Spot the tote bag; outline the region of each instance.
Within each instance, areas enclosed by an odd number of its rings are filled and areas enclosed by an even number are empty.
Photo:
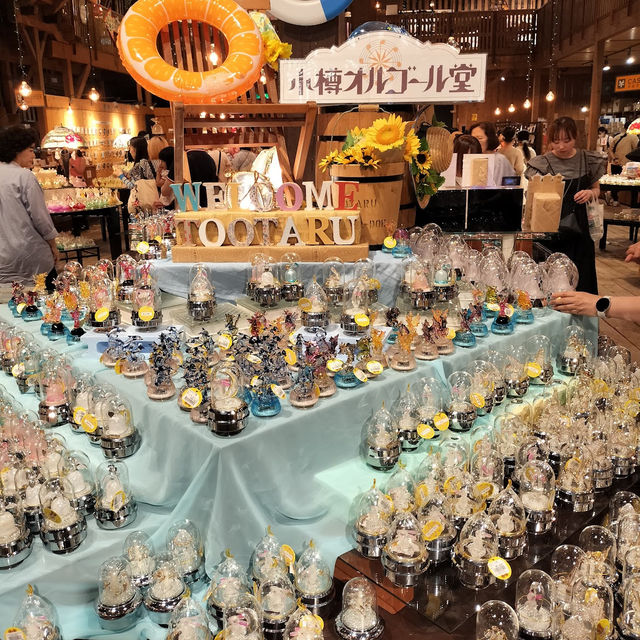
[[[135,214],[136,206],[143,209],[152,209],[155,202],[159,200],[157,187],[155,179],[139,179],[131,190],[128,202],[128,210],[130,214]]]

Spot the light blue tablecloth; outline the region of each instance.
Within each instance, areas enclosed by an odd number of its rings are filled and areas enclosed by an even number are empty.
[[[216,298],[221,301],[235,302],[239,294],[245,290],[250,271],[250,263],[208,263],[207,268],[216,290]],[[387,306],[393,306],[398,288],[403,275],[402,260],[380,251],[369,252],[375,266],[375,276],[382,284],[379,302]],[[159,286],[162,291],[185,298],[187,297],[189,286],[189,271],[193,263],[173,263],[170,259],[154,261],[157,268]],[[313,276],[321,276],[322,263],[305,262],[300,263],[302,270],[301,276],[303,282],[310,282]],[[348,277],[351,273],[354,263],[346,263]]]
[[[91,521],[88,537],[78,551],[61,558],[45,551],[37,538],[32,556],[16,569],[0,574],[0,621],[11,621],[28,582],[57,606],[65,639],[101,633],[93,609],[98,567],[108,556],[121,553],[123,541],[130,531],[139,528],[149,533],[158,547],[164,545],[167,529],[175,520],[188,517],[200,527],[204,537],[208,571],[219,561],[224,550],[230,547],[239,561],[247,566],[252,550],[270,524],[280,540],[299,551],[311,537],[332,567],[335,558],[353,546],[347,531],[348,501],[344,498],[366,490],[375,475],[384,484],[384,474],[369,469],[358,457],[362,428],[367,418],[385,401],[388,407],[407,385],[420,377],[437,373],[443,377],[481,355],[485,348],[524,343],[532,334],[543,333],[554,340],[568,323],[580,321],[552,311],[533,325],[518,326],[514,335],[507,338],[490,335],[472,350],[457,349],[453,355],[428,363],[419,363],[415,371],[403,374],[387,369],[380,378],[353,390],[339,390],[333,398],[323,399],[311,410],[294,409],[284,400],[282,414],[270,419],[249,418],[245,432],[231,439],[216,438],[204,426],[194,425],[174,401],[156,403],[147,398],[143,382],[123,379],[76,347],[70,347],[40,339],[68,353],[77,369],[94,371],[98,381],[112,383],[132,403],[134,419],[143,437],[142,447],[128,462],[133,492],[141,507],[137,523],[118,532],[102,531]],[[94,465],[104,461],[100,449],[91,446],[83,434],[73,434],[67,425],[55,430],[64,435],[70,448],[85,450]],[[27,324],[12,318],[5,305],[0,310],[0,318],[37,333],[40,323]],[[0,378],[7,391],[20,395],[12,378]],[[20,397],[26,409],[37,408],[34,396]],[[151,628],[148,620],[126,636],[134,639],[139,631]],[[597,324],[587,320],[588,336],[594,340]],[[426,454],[419,451],[406,456],[418,459]]]

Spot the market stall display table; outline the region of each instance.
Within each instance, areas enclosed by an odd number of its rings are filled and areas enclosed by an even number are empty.
[[[481,356],[487,348],[526,343],[533,334],[542,333],[556,341],[567,324],[581,320],[552,311],[531,325],[520,325],[511,337],[487,336],[472,350],[457,349],[454,354],[429,363],[420,363],[415,371],[405,374],[386,369],[381,378],[350,390],[342,390],[307,411],[292,408],[285,400],[281,414],[271,419],[249,418],[246,429],[235,438],[225,439],[212,435],[206,426],[193,424],[187,415],[180,411],[175,400],[159,404],[148,399],[143,381],[121,378],[76,346],[49,342],[39,334],[39,323],[25,323],[12,317],[6,305],[0,309],[0,319],[35,333],[38,342],[67,352],[78,369],[95,372],[97,382],[109,382],[132,404],[135,423],[142,436],[142,447],[128,460],[132,490],[141,510],[135,523],[122,531],[100,531],[91,522],[88,537],[78,551],[60,558],[49,553],[35,540],[33,553],[21,566],[3,575],[0,585],[0,619],[11,619],[23,595],[26,584],[31,583],[58,608],[64,637],[82,637],[101,632],[92,605],[97,592],[97,568],[108,556],[121,554],[123,542],[130,531],[140,528],[150,534],[157,548],[163,547],[167,531],[173,521],[188,517],[199,526],[205,543],[208,572],[220,560],[223,550],[229,547],[246,567],[253,549],[269,524],[281,541],[299,550],[305,540],[313,538],[331,567],[336,557],[353,547],[346,530],[351,495],[367,490],[373,477],[384,483],[385,474],[368,469],[359,456],[362,428],[369,416],[379,408],[383,399],[389,407],[409,384],[426,375],[445,376]],[[92,447],[84,434],[74,434],[68,425],[54,429],[66,438],[68,447],[86,452],[94,466],[103,461],[101,450]],[[19,395],[13,378],[3,377],[0,381],[10,393]],[[19,397],[26,410],[37,407],[34,395]],[[597,324],[586,318],[587,338],[595,340]],[[425,453],[425,448],[405,456],[413,467]]]
[[[603,218],[603,234],[599,242],[599,247],[602,251],[606,250],[606,244],[608,229],[608,225],[617,226],[624,226],[629,227],[629,242],[637,242],[638,238],[638,231],[640,227],[640,219]]]

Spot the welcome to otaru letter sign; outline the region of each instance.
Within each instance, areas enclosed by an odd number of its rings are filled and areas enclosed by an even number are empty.
[[[293,249],[304,261],[321,261],[334,255],[348,261],[368,256],[368,244],[361,243],[361,224],[359,211],[355,209],[358,184],[350,182],[323,182],[319,193],[312,182],[303,182],[304,192],[297,183],[285,183],[275,192],[278,209],[268,212],[254,212],[240,209],[238,205],[238,184],[197,183],[172,186],[180,213],[175,215],[177,243],[172,252],[173,262],[248,262],[257,250],[276,258]],[[201,188],[206,189],[209,209],[199,210],[199,196]],[[230,207],[225,206],[224,189],[229,188]],[[289,204],[286,197],[287,192],[291,195]],[[306,203],[302,210],[303,199]]]

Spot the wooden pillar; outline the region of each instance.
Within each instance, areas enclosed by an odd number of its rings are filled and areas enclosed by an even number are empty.
[[[602,69],[604,62],[604,52],[605,40],[600,40],[595,44],[595,49],[592,66],[591,88],[589,109],[587,134],[588,138],[588,148],[594,151],[597,139],[597,131],[599,120],[602,89]]]
[[[184,103],[173,103],[174,145],[174,182],[178,184],[182,184],[184,179],[184,172],[183,168],[184,156]]]

